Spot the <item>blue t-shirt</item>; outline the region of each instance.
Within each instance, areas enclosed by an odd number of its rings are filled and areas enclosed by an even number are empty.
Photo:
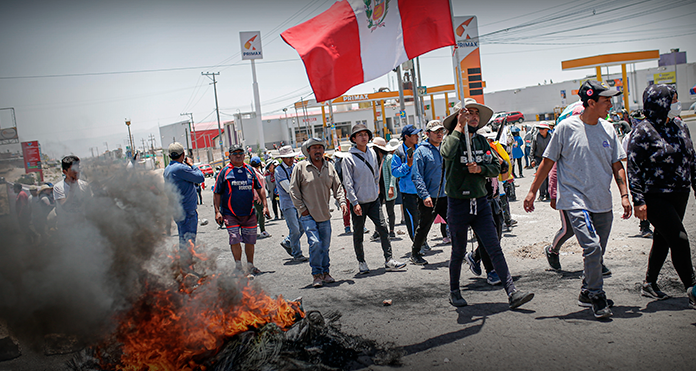
[[[289,167],[285,163],[281,163],[275,170],[276,188],[279,196],[280,206],[281,210],[289,209],[294,207],[291,197],[281,186],[281,182],[285,180],[289,182],[291,181],[291,177],[295,164]]]
[[[253,206],[254,194],[254,189],[261,189],[261,184],[254,171],[246,165],[239,167],[234,167],[228,164],[220,173],[217,179],[214,192],[221,195],[220,210],[223,215],[248,216],[253,215],[255,211]]]
[[[197,193],[194,185],[205,182],[205,177],[199,168],[195,166],[191,166],[175,161],[171,161],[165,169],[163,174],[165,181],[175,185],[182,197],[182,206],[185,211],[192,211],[197,209]]]
[[[524,143],[521,137],[519,136],[513,136],[514,141],[512,145],[512,151],[513,159],[521,158],[524,157],[524,153],[522,149]]]

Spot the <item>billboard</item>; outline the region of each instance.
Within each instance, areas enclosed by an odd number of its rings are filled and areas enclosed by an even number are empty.
[[[242,56],[242,60],[263,59],[263,55],[262,48],[260,31],[254,31],[252,32],[240,32],[240,43]]]
[[[37,172],[42,172],[41,163],[41,155],[40,146],[38,141],[32,141],[28,142],[22,142],[21,144],[24,162],[25,170],[26,173]]]
[[[481,68],[479,46],[479,38],[477,20],[477,16],[459,16],[453,18],[453,25],[455,33],[455,43],[454,64],[456,68],[457,79],[456,84],[461,85],[459,88],[460,97],[470,97],[475,99],[479,103],[484,104],[483,88],[484,84],[482,77]]]

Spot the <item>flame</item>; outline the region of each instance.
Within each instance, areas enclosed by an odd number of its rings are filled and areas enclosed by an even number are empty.
[[[193,287],[185,287],[185,284],[167,289],[156,289],[146,285],[146,291],[128,311],[117,317],[119,324],[113,338],[121,345],[122,354],[118,365],[102,364],[103,369],[132,370],[185,370],[204,369],[200,360],[218,353],[227,339],[237,334],[272,322],[284,329],[288,328],[304,315],[299,303],[286,301],[280,295],[276,300],[246,284],[240,289],[229,290],[224,287],[230,283],[215,275],[199,278]]]

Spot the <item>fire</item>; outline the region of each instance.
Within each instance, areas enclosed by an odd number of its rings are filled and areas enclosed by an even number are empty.
[[[121,345],[122,356],[118,365],[101,365],[105,369],[130,370],[186,370],[203,369],[202,360],[218,353],[227,339],[237,334],[272,322],[284,329],[288,328],[304,315],[299,303],[286,301],[280,296],[274,299],[248,285],[248,281],[243,285],[237,281],[241,277],[223,278],[217,275],[197,279],[195,287],[174,286],[168,289],[146,288],[145,292],[129,310],[118,317],[118,326],[113,338]]]

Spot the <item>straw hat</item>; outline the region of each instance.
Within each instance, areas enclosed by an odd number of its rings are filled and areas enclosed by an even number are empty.
[[[473,98],[465,98],[463,102],[465,108],[477,108],[479,111],[479,123],[477,129],[481,128],[489,122],[493,114],[493,110],[487,106],[479,103]],[[443,120],[443,126],[451,133],[457,125],[457,117],[459,112],[462,108],[462,102],[458,102],[453,108],[455,111]]]
[[[395,150],[398,148],[399,142],[397,139],[392,139],[388,144],[385,139],[381,137],[375,137],[371,143],[370,142],[371,146],[379,148],[384,151],[386,152],[390,152]]]
[[[298,153],[294,151],[292,147],[288,145],[282,147],[278,150],[279,154],[278,157],[283,158],[291,157],[295,157],[299,154]]]

